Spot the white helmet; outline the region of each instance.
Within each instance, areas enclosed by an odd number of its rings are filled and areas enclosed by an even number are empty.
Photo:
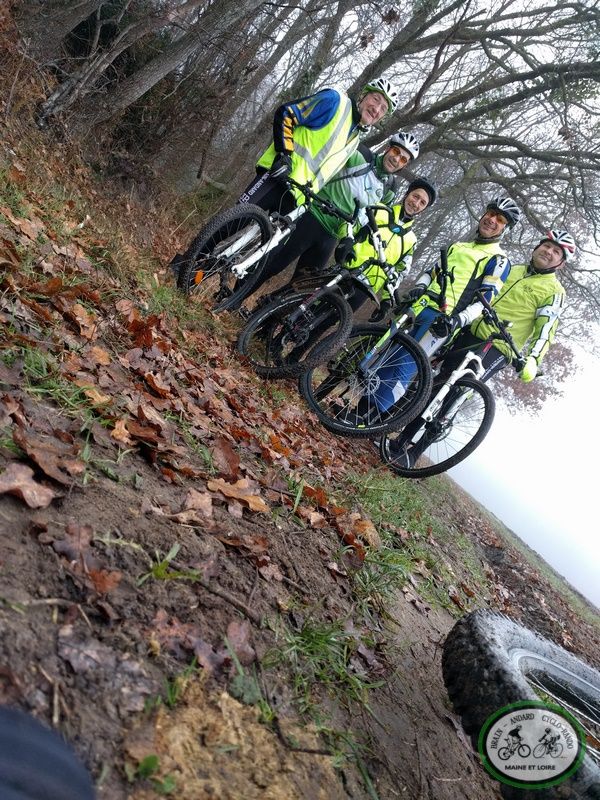
[[[361,97],[370,92],[378,92],[384,95],[388,103],[388,115],[393,113],[397,108],[399,101],[399,92],[388,79],[379,77],[371,81],[364,86],[361,92]]]
[[[397,133],[391,136],[388,142],[388,147],[394,145],[399,146],[409,152],[413,160],[417,158],[419,154],[420,146],[416,138],[410,133],[399,131]]]
[[[565,262],[568,262],[574,258],[576,251],[576,244],[573,236],[566,231],[556,229],[554,230],[549,230],[541,241],[540,244],[546,241],[552,242],[558,245],[563,251]]]
[[[494,198],[486,205],[486,210],[493,210],[501,213],[507,218],[508,226],[512,228],[519,220],[521,215],[520,209],[512,198],[507,196]]]

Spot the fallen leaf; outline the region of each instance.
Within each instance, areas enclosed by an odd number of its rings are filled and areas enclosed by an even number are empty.
[[[126,446],[130,446],[133,442],[130,436],[126,427],[126,422],[123,418],[116,421],[113,429],[110,434],[111,438]]]
[[[78,525],[75,521],[70,521],[66,526],[64,539],[54,540],[52,544],[53,549],[60,554],[65,556],[70,562],[74,562],[82,566],[86,572],[92,569],[99,569],[99,562],[91,552],[90,549],[94,533],[92,527],[88,525]]]
[[[13,440],[44,473],[59,483],[70,485],[73,481],[73,477],[79,474],[85,470],[85,464],[80,460],[73,458],[73,447],[65,449],[56,438],[50,439],[44,437],[36,436],[32,433],[26,433],[24,429],[16,427],[13,432]]]
[[[329,571],[335,576],[337,575],[341,577],[347,577],[348,573],[339,566],[337,562],[331,561],[326,564]]]
[[[275,580],[282,583],[284,577],[278,565],[272,562],[268,556],[262,556],[258,562],[258,571],[265,580]]]
[[[224,437],[218,437],[215,440],[211,449],[211,453],[214,466],[219,474],[232,479],[236,479],[239,473],[240,459],[239,455],[235,452],[230,442]]]
[[[197,510],[204,516],[208,518],[213,518],[212,496],[207,493],[198,491],[194,489],[190,489],[187,494],[184,501],[183,510]]]
[[[20,498],[31,508],[46,508],[57,495],[52,489],[36,482],[33,478],[33,470],[25,465],[12,462],[0,476],[0,494],[6,493],[15,495]]]
[[[234,484],[228,483],[222,479],[215,479],[208,482],[207,486],[209,490],[219,492],[226,497],[237,499],[244,503],[253,511],[266,513],[270,509],[263,499],[256,495],[251,493],[250,486],[248,479],[240,479]]]
[[[110,365],[112,361],[110,354],[105,350],[98,346],[92,346],[87,352],[88,357],[92,359],[95,363],[106,366]]]
[[[79,327],[80,335],[90,340],[95,338],[97,334],[97,322],[95,316],[86,310],[83,306],[76,302],[71,308],[71,312],[70,316],[76,321]]]
[[[242,665],[247,666],[254,662],[256,658],[256,653],[249,641],[251,630],[251,626],[247,620],[239,621],[235,621],[230,622],[227,628],[227,640],[230,646]]]
[[[93,585],[95,591],[102,595],[107,594],[118,586],[122,578],[122,573],[119,571],[113,571],[89,569],[88,574],[89,578]]]
[[[199,665],[206,671],[208,675],[212,675],[217,670],[227,661],[231,659],[222,651],[217,653],[211,645],[203,640],[198,638],[194,642],[194,652]]]

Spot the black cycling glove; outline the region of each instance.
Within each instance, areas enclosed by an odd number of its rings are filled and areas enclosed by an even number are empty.
[[[277,154],[269,170],[271,177],[280,182],[285,183],[291,172],[292,168],[292,159],[290,154],[286,152]]]
[[[430,327],[430,331],[436,336],[440,338],[447,338],[451,336],[457,328],[461,327],[461,324],[458,315],[449,315],[441,314],[435,318]]]
[[[354,249],[355,240],[351,237],[344,237],[339,242],[335,249],[334,256],[336,263],[339,264],[344,265],[352,260],[355,256]]]
[[[381,301],[379,308],[374,311],[369,320],[371,322],[376,323],[383,322],[387,318],[390,313],[392,309],[392,303],[389,299],[385,299]]]

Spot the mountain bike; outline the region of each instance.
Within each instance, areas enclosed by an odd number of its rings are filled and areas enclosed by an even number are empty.
[[[423,478],[442,473],[466,459],[484,440],[492,425],[495,412],[495,400],[488,386],[478,379],[486,372],[480,356],[468,350],[461,362],[442,382],[434,382],[433,392],[423,411],[395,436],[384,435],[379,442],[379,449],[382,460],[398,475],[409,478]],[[508,331],[508,324],[500,319],[480,291],[475,296],[483,305],[483,315],[487,322],[494,325],[498,331],[483,345],[482,356],[493,346],[495,340],[501,339],[509,344],[515,357],[513,362],[516,369],[522,368],[523,360]]]
[[[298,219],[306,212],[311,204],[316,204],[329,214],[336,216],[350,225],[354,223],[358,208],[352,216],[346,215],[331,203],[312,192],[309,184],[300,184],[288,177],[288,185],[301,191],[306,200],[286,215],[275,212],[268,213],[261,208],[250,204],[239,204],[217,215],[199,232],[177,264],[177,286],[184,294],[202,297],[209,301],[213,311],[220,312],[236,306],[252,292],[260,280],[268,254],[275,250],[294,230]]]
[[[319,285],[315,288],[305,288],[295,292],[289,290],[279,294],[269,303],[260,307],[249,319],[238,339],[237,350],[246,358],[257,373],[266,377],[292,377],[332,357],[351,333],[354,311],[350,301],[360,292],[359,298],[372,299],[379,307],[379,300],[371,285],[368,274],[373,266],[377,266],[385,275],[385,288],[392,297],[400,280],[398,272],[385,261],[385,249],[375,217],[376,210],[385,210],[393,224],[394,214],[392,209],[383,205],[366,207],[368,237],[378,257],[367,260],[357,269],[347,269],[339,262],[330,273],[327,282],[323,284],[323,277],[317,279]]]
[[[442,659],[442,669],[445,686],[455,709],[476,746],[483,727],[488,719],[509,704],[530,700],[558,706],[573,716],[583,730],[586,746],[585,756],[575,772],[557,787],[527,790],[503,785],[501,791],[506,800],[550,800],[556,798],[573,798],[579,800],[598,800],[600,796],[600,672],[557,645],[508,618],[489,610],[478,610],[463,617],[450,632],[444,644]]]
[[[403,330],[412,323],[410,311],[404,311],[388,327],[369,325],[355,327],[348,340],[330,361],[304,371],[299,380],[299,391],[325,427],[332,432],[351,437],[367,437],[399,429],[420,413],[429,398],[432,382],[432,371],[427,356],[419,344]],[[379,373],[388,368],[405,370],[411,376],[399,397],[383,410],[378,403],[378,390],[389,387]]]

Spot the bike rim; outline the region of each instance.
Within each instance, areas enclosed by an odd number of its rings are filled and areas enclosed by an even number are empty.
[[[524,650],[516,650],[511,653],[511,657],[536,695],[544,702],[559,706],[569,712],[577,721],[582,728],[586,739],[588,755],[600,766],[600,688],[589,683],[571,671],[537,654]]]
[[[254,365],[265,368],[274,368],[299,365],[308,360],[316,345],[335,330],[339,321],[333,318],[330,324],[326,322],[337,310],[337,306],[325,295],[307,308],[305,312],[294,314],[294,320],[290,321],[291,309],[286,305],[265,319],[254,331],[244,353]]]
[[[414,403],[415,395],[420,384],[418,378],[418,368],[412,355],[401,348],[389,347],[378,357],[376,371],[361,373],[358,366],[380,337],[379,333],[376,338],[368,335],[358,341],[354,340],[345,346],[334,361],[314,370],[312,378],[312,393],[326,416],[337,423],[351,427],[379,427],[397,416],[402,407],[409,407]],[[381,391],[390,391],[397,385],[397,377],[381,377],[380,371],[396,373],[399,369],[410,373],[414,369],[414,374],[403,393],[387,408],[382,408]]]
[[[423,469],[449,461],[462,451],[473,439],[483,424],[486,416],[486,405],[484,397],[478,393],[466,388],[462,390],[469,395],[455,413],[424,424],[409,437],[400,433],[396,439],[402,445],[399,466],[409,465],[416,470]],[[388,444],[389,463],[394,464],[393,446]],[[394,442],[394,437],[390,434],[390,441]]]
[[[195,298],[216,300],[229,295],[236,284],[236,277],[230,272],[231,265],[248,257],[264,243],[262,231],[257,223],[249,223],[244,218],[225,223],[210,239],[196,258],[196,269],[190,277],[189,291]],[[244,244],[238,246],[238,241],[247,235],[248,237]]]

